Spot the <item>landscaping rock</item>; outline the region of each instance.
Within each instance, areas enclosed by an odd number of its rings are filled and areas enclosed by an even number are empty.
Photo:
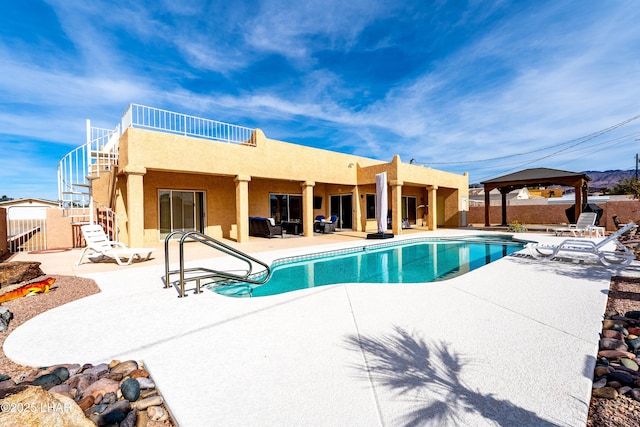
[[[128,361],[122,362],[118,364],[110,369],[110,373],[115,374],[119,373],[124,376],[128,376],[132,371],[138,369],[138,363],[132,359]]]
[[[7,306],[0,306],[0,332],[4,332],[8,329],[10,320],[13,318],[13,315]]]
[[[13,425],[8,420],[7,415],[0,411],[0,426],[21,426],[86,426],[150,427],[174,425],[164,404],[164,400],[156,388],[148,373],[139,363],[115,362],[108,364],[92,365],[66,364],[36,369],[26,378],[20,378],[17,384],[9,377],[0,383],[0,405],[28,389],[38,389],[45,395],[73,403],[74,410],[83,421],[72,418],[66,424],[52,419],[30,419],[18,418]],[[112,378],[119,378],[124,381],[117,381]],[[120,365],[116,372],[112,370]],[[41,384],[33,387],[32,383]],[[62,414],[67,418],[68,412]],[[41,402],[32,399],[30,402]],[[134,378],[133,374],[140,376]],[[44,389],[50,387],[49,391]]]
[[[609,368],[605,366],[596,366],[595,370],[594,371],[594,379],[596,379],[596,380],[601,377],[606,375],[609,371],[610,372]]]
[[[90,417],[99,426],[110,425],[115,423],[119,423],[125,419],[127,415],[131,410],[131,406],[129,401],[123,400],[125,401],[119,401],[113,404],[108,406],[103,412],[96,417]]]
[[[606,387],[598,389],[593,389],[592,392],[592,396],[594,397],[610,399],[614,399],[618,397],[618,393],[616,389],[612,387]]]
[[[623,340],[624,336],[618,331],[610,329],[604,329],[601,334],[602,338],[610,338],[614,339]]]
[[[607,380],[606,376],[595,381],[594,382],[592,386],[593,389],[597,389],[605,387],[607,384]]]
[[[92,395],[96,400],[100,401],[104,395],[110,392],[117,392],[119,386],[118,382],[107,378],[102,378],[87,387],[83,392],[83,397],[88,395]]]
[[[635,358],[635,354],[626,351],[612,350],[603,350],[598,352],[598,357],[604,357],[608,359],[618,360],[624,357],[627,358]]]
[[[600,350],[617,350],[626,351],[628,347],[625,341],[617,339],[609,338],[602,338],[599,343]]]
[[[119,427],[134,427],[136,426],[137,418],[137,411],[131,410],[127,415],[123,421],[119,424]]]
[[[637,363],[633,360],[625,358],[621,358],[620,361],[623,365],[625,367],[633,371],[638,371],[639,367]]]
[[[107,364],[103,363],[98,365],[89,367],[89,368],[84,369],[83,367],[83,372],[86,374],[91,374],[95,375],[99,377],[104,374],[108,372],[109,372],[109,368]]]
[[[23,407],[50,408],[50,410],[37,410],[31,411],[7,410],[0,412],[0,424],[4,427],[45,426],[76,427],[94,427],[94,424],[84,416],[83,412],[73,400],[65,396],[55,393],[51,393],[44,390],[40,387],[31,386],[16,394],[6,397],[2,402],[3,406],[16,408]]]
[[[638,401],[640,401],[640,389],[638,388],[634,388],[627,394],[630,396],[635,400]]]
[[[130,377],[135,378],[149,378],[149,374],[146,370],[142,369],[134,369],[129,375]]]
[[[132,402],[136,401],[140,396],[140,383],[134,378],[128,378],[121,384],[120,389],[124,398],[129,401]]]
[[[148,408],[147,409],[147,414],[150,420],[155,421],[163,421],[167,419],[168,419],[168,414],[162,407],[158,406],[152,406]]]
[[[633,319],[640,320],[640,311],[636,310],[632,310],[634,311],[627,311],[624,316],[625,317]]]
[[[162,396],[157,395],[155,396],[151,396],[139,401],[135,403],[135,409],[142,411],[152,406],[159,406],[163,404],[164,402]]]
[[[0,287],[12,284],[25,282],[44,275],[44,273],[40,268],[40,262],[20,261],[15,261],[13,262],[8,262],[0,263]]]
[[[156,387],[154,381],[149,378],[139,377],[135,380],[138,381],[141,389],[151,389]]]
[[[35,386],[39,386],[45,389],[48,389],[54,386],[62,383],[61,379],[57,375],[53,374],[45,374],[36,378],[31,384],[31,385]]]

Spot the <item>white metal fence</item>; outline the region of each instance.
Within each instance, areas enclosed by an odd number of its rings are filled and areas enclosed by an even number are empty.
[[[46,207],[36,207],[17,206],[7,208],[7,235],[9,251],[13,253],[25,251],[47,250],[46,241],[47,236],[46,217]]]
[[[254,129],[168,111],[131,103],[123,115],[121,124],[123,130],[129,127],[149,129],[224,142],[255,145]]]

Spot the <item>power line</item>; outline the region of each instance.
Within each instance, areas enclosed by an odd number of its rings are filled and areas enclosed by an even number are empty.
[[[449,162],[417,162],[426,165],[445,165],[464,164],[488,162],[510,158],[523,156],[561,146],[574,143],[572,145],[537,159],[535,161],[544,159],[565,151],[577,146],[585,143],[602,135],[612,131],[631,122],[640,118],[640,114],[609,127],[582,137],[558,144],[551,144],[544,147],[533,150],[527,152],[491,158],[474,160]]]

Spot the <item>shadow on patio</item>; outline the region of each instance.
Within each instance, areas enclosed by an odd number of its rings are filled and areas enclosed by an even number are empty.
[[[413,336],[402,328],[396,326],[393,333],[378,338],[350,335],[345,338],[346,343],[352,350],[362,352],[367,361],[369,372],[361,372],[363,379],[370,377],[373,382],[389,389],[397,395],[409,398],[415,395],[425,396],[417,399],[414,409],[405,414],[403,422],[404,426],[433,425],[464,425],[464,421],[457,414],[476,413],[497,425],[555,426],[555,424],[541,418],[537,414],[491,395],[472,390],[461,381],[460,376],[463,365],[470,363],[464,357],[447,349],[447,343],[429,343],[418,337]],[[427,395],[437,395],[440,399],[430,399]],[[365,368],[357,367],[361,371]]]

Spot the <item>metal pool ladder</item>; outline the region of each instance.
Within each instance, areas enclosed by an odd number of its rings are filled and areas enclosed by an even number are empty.
[[[226,280],[237,281],[258,285],[263,284],[270,278],[271,270],[267,264],[205,234],[195,231],[188,231],[176,230],[167,235],[165,239],[165,288],[171,288],[170,276],[174,274],[179,274],[180,299],[185,296],[185,282],[192,281],[196,281],[196,288],[195,293],[201,293],[200,286],[202,279],[210,279],[221,278]],[[196,241],[247,263],[248,267],[246,273],[242,275],[201,267],[197,267],[185,268],[184,243],[187,240]],[[174,235],[181,235],[179,242],[179,269],[170,271],[169,268],[169,243]],[[259,273],[252,273],[253,266],[252,262],[260,265],[265,268],[266,275],[262,279],[251,278],[250,276],[255,276]],[[185,278],[185,272],[198,274]]]

